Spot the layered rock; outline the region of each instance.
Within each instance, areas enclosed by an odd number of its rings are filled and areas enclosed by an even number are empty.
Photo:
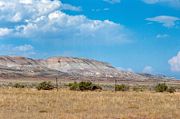
[[[66,57],[56,57],[45,59],[39,59],[37,60],[29,58],[21,57],[15,57],[4,56],[0,57],[0,77],[4,78],[23,77],[73,77],[77,78],[78,77],[86,77],[107,78],[115,78],[127,80],[142,80],[147,79],[147,77],[137,74],[130,72],[120,71],[115,68],[109,64],[107,63],[89,59],[78,58]]]

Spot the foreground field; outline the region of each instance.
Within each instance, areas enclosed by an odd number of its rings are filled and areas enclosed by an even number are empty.
[[[0,88],[0,118],[5,119],[180,119],[180,93],[171,94],[169,93],[164,93],[142,92],[114,92],[110,91],[94,92],[81,92],[65,90],[65,89],[57,91],[56,90],[50,91],[38,91],[34,89],[30,89]]]

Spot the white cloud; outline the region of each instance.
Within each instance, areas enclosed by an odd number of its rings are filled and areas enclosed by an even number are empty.
[[[18,46],[14,47],[14,50],[24,52],[33,50],[34,48],[30,45],[24,44],[26,45]]]
[[[132,68],[128,68],[116,67],[117,69],[121,71],[134,72]]]
[[[80,7],[73,6],[69,4],[62,4],[62,5],[61,9],[64,10],[79,11],[82,11],[82,8]]]
[[[7,28],[0,28],[0,37],[6,36],[6,35],[10,34],[12,30]]]
[[[179,8],[180,8],[180,0],[143,0],[145,3],[150,4],[163,4],[174,7]]]
[[[169,37],[169,35],[167,34],[157,34],[156,38],[159,39],[164,39]]]
[[[0,20],[8,22],[20,22],[20,21],[24,22],[27,20],[32,19],[36,19],[41,16],[45,16],[54,11],[59,10],[57,9],[66,10],[81,11],[81,7],[71,6],[73,5],[67,4],[63,4],[61,1],[57,0],[22,0],[11,0],[5,1],[7,0],[1,0],[0,3],[0,11],[1,15],[0,16]]]
[[[177,55],[171,58],[168,62],[170,65],[171,66],[171,70],[176,72],[180,72],[180,50]]]
[[[113,4],[120,3],[122,1],[120,0],[102,0],[108,3]]]
[[[127,71],[130,72],[134,72],[132,68],[127,68]]]
[[[171,16],[155,16],[157,17],[150,18],[146,18],[145,20],[153,22],[155,22],[163,24],[164,27],[169,27],[167,28],[173,27],[177,24],[175,23],[180,20],[180,18]]]
[[[17,22],[21,21],[22,17],[20,12],[19,14],[18,12],[12,17],[12,21]]]
[[[7,22],[14,22],[14,28],[12,28],[11,36],[14,37],[42,40],[57,40],[58,43],[61,40],[74,40],[79,41],[85,40],[90,42],[94,42],[96,45],[99,41],[99,44],[105,43],[109,44],[113,43],[115,44],[129,41],[130,33],[123,25],[114,23],[114,22],[107,20],[101,21],[103,20],[92,20],[83,15],[69,15],[61,11],[62,9],[70,9],[77,11],[78,9],[76,7],[62,3],[58,0],[24,0],[26,1],[20,0],[12,0],[6,1],[4,0],[0,2],[1,7],[0,8],[0,12],[3,14],[0,14],[0,23]],[[65,7],[63,8],[63,4]]]
[[[145,66],[142,72],[145,73],[149,73],[150,75],[153,71],[153,68],[150,66]]]
[[[109,8],[105,8],[101,9],[97,8],[99,9],[93,9],[90,11],[96,12],[107,11],[111,10]]]
[[[1,0],[0,3],[0,14],[1,12],[0,18],[1,22],[4,21],[13,22],[17,22],[24,21],[28,19],[35,19],[40,16],[46,15],[53,11],[58,9],[62,4],[60,1],[56,0],[51,1],[49,0],[16,0],[11,0],[5,1],[7,0]]]
[[[52,39],[67,40],[96,42],[96,44],[102,44],[102,41],[107,44],[127,42],[129,38],[130,37],[128,32],[124,26],[115,23],[108,20],[101,21],[99,20],[93,20],[89,19],[83,15],[71,16],[59,11],[55,11],[46,16],[42,16],[34,20],[27,23],[27,25],[23,25],[16,27],[16,35],[20,36],[21,37],[31,38],[36,39],[34,38],[45,39]]]
[[[20,3],[25,4],[32,4],[33,2],[33,0],[19,0]]]
[[[160,2],[160,0],[143,0],[145,3],[150,4],[154,4]]]
[[[3,45],[2,43],[0,46],[0,55],[9,55],[13,56],[17,55],[20,56],[27,56],[28,57],[36,54],[34,50],[33,46],[32,46],[28,44],[21,45],[19,46],[15,46],[11,44]]]

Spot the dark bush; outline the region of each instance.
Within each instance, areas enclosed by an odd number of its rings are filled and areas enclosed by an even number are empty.
[[[120,85],[116,85],[115,88],[116,91],[128,91],[129,90],[129,86],[125,85],[126,84],[122,84]]]
[[[102,88],[98,85],[94,84],[91,82],[81,82],[79,83],[75,82],[73,83],[69,83],[69,85],[68,85],[70,88],[70,90],[78,90],[82,91],[89,90],[93,91],[94,90],[99,90],[97,89],[102,90]]]
[[[167,92],[172,93],[176,92],[176,89],[173,87],[169,87],[167,91]]]
[[[86,90],[91,90],[92,88],[92,82],[80,82],[79,84],[79,88],[81,91]]]
[[[161,83],[155,86],[155,91],[158,92],[164,92],[168,90],[168,86],[164,83]]]
[[[38,84],[36,88],[39,90],[51,90],[55,88],[51,82],[50,81],[48,82],[45,81],[43,82],[39,84]]]
[[[17,83],[16,83],[12,86],[15,88],[25,88],[25,85]]]
[[[91,90],[102,90],[102,87],[98,85],[93,85],[92,87],[91,85]]]

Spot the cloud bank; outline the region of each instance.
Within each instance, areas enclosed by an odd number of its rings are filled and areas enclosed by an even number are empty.
[[[11,28],[7,27],[0,28],[0,37],[8,35],[14,37],[18,37],[23,38],[21,37],[32,39],[30,38],[47,39],[61,39],[65,40],[70,39],[79,39],[90,40],[99,41],[97,40],[104,41],[116,42],[126,41],[128,38],[128,32],[124,26],[113,22],[108,20],[94,20],[90,19],[83,15],[68,15],[61,10],[68,10],[79,11],[80,8],[68,4],[64,4],[58,0],[52,0],[54,1],[48,0],[11,0],[7,1],[3,0],[0,3],[0,23],[14,24]]]
[[[90,19],[83,15],[69,15],[63,11],[69,10],[77,12],[82,10],[81,7],[77,7],[69,4],[63,3],[58,0],[23,0],[0,0],[0,23],[5,25],[0,27],[0,39],[3,40],[9,39],[18,40],[25,39],[32,40],[32,42],[37,41],[44,44],[49,45],[48,43],[53,42],[57,45],[66,40],[68,44],[72,42],[77,43],[85,42],[88,44],[102,45],[104,44],[108,45],[129,42],[130,33],[127,28],[120,24],[115,23],[109,20],[96,20]],[[110,2],[121,2],[118,0],[113,0]]]

